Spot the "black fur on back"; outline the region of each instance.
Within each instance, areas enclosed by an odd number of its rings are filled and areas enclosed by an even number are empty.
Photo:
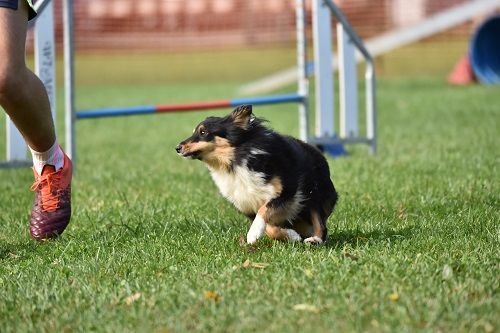
[[[282,135],[264,126],[267,121],[252,115],[246,128],[235,125],[230,115],[222,118],[216,117],[209,117],[203,122],[208,129],[213,129],[216,134],[227,139],[235,149],[235,158],[232,166],[245,164],[251,170],[264,174],[267,181],[276,176],[282,180],[283,192],[281,196],[285,200],[291,197],[300,190],[304,196],[304,210],[298,215],[305,215],[301,217],[307,220],[310,208],[317,209],[322,219],[326,219],[331,213],[338,199],[338,195],[330,178],[329,166],[325,158],[317,148],[293,137]],[[265,154],[252,154],[257,150],[267,153]],[[249,216],[252,220],[254,216]]]

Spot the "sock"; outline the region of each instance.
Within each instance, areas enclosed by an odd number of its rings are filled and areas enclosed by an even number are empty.
[[[30,148],[33,160],[33,165],[37,173],[41,175],[44,165],[53,165],[56,171],[60,170],[64,164],[64,155],[62,150],[56,140],[50,149],[44,152],[38,152]]]

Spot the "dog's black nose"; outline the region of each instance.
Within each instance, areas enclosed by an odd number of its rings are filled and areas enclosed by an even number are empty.
[[[182,148],[183,147],[179,144],[180,145],[177,145],[175,149],[177,153],[180,153]]]

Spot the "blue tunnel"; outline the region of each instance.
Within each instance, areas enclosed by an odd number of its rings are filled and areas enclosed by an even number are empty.
[[[488,19],[478,27],[471,40],[470,49],[470,59],[473,71],[480,82],[486,84],[500,84],[500,15],[498,16],[494,16]]]

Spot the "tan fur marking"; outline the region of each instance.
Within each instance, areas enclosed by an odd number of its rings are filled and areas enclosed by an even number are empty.
[[[193,153],[200,152],[203,154],[207,154],[206,153],[214,150],[214,144],[210,142],[200,141],[198,142],[190,142],[185,144],[184,147],[184,151],[189,153]]]
[[[284,231],[282,228],[275,226],[270,225],[266,225],[266,234],[272,239],[281,240],[285,240],[289,237],[288,236]]]
[[[264,221],[269,224],[274,225],[282,223],[284,221],[289,218],[289,213],[286,209],[282,209],[268,208],[267,203],[261,207],[258,211],[257,214],[258,214],[263,217]]]
[[[272,178],[270,182],[271,184],[274,188],[277,196],[281,193],[283,189],[281,179],[277,176],[276,176]]]
[[[267,202],[266,204],[259,208],[258,212],[256,213],[259,215],[263,217],[263,218],[266,222],[267,224],[267,217],[266,219],[269,209],[267,206]]]
[[[237,108],[232,114],[233,122],[240,127],[246,129],[248,125],[252,111],[251,106],[247,105],[245,105]]]
[[[310,221],[302,220],[303,219],[298,219],[294,221],[293,225],[293,229],[303,238],[307,238],[313,236],[313,228]]]
[[[311,219],[313,230],[313,235],[318,237],[321,239],[323,239],[323,229],[321,225],[321,221],[320,217],[316,211],[315,210],[311,210]]]
[[[234,159],[234,147],[232,147],[227,139],[216,136],[215,139],[215,143],[212,143],[213,149],[208,152],[203,154],[202,158],[204,162],[214,169],[229,169]]]

